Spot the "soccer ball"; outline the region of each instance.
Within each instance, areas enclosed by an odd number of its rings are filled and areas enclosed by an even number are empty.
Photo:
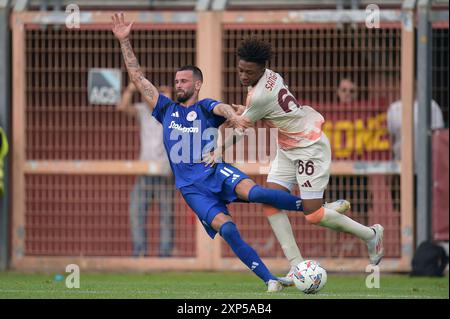
[[[305,260],[297,265],[294,272],[293,278],[295,286],[301,291],[307,294],[314,294],[321,290],[325,285],[327,281],[327,273],[325,269],[316,261],[312,260]]]

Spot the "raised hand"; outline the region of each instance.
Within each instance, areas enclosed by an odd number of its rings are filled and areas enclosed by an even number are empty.
[[[124,15],[121,11],[120,13],[116,13],[111,17],[113,22],[112,25],[112,30],[116,38],[120,41],[121,41],[128,38],[130,33],[133,22],[132,22],[127,25],[124,20]]]

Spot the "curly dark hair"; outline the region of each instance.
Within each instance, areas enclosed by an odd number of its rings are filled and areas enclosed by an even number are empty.
[[[240,45],[237,50],[237,55],[239,59],[249,62],[253,62],[265,66],[266,62],[270,60],[273,54],[271,44],[258,39],[253,37],[242,41]]]

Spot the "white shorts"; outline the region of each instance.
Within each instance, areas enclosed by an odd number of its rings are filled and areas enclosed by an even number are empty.
[[[296,183],[298,184],[302,199],[317,199],[322,198],[329,181],[331,162],[331,148],[327,136],[322,132],[321,138],[312,145],[302,148],[297,148],[285,151],[279,148],[277,150],[277,154],[271,165],[267,180],[267,182],[275,183],[285,187],[291,191]]]

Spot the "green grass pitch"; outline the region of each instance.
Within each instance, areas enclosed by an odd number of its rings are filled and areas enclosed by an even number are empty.
[[[349,299],[449,299],[449,275],[441,278],[412,278],[406,275],[381,274],[380,281],[380,288],[367,288],[365,284],[367,274],[356,274],[352,275],[333,273],[328,273],[328,280],[325,288],[316,295],[305,295],[293,287],[288,287],[281,292],[272,294],[266,293],[266,286],[255,276],[249,272],[163,272],[139,273],[80,273],[80,288],[74,288],[70,289],[65,286],[65,272],[60,280],[55,280],[56,273],[38,274],[11,272],[0,272],[0,299],[10,298],[21,299],[34,298],[38,299],[42,298],[51,299],[55,298],[100,299],[130,298],[163,299],[338,299],[342,298]]]

